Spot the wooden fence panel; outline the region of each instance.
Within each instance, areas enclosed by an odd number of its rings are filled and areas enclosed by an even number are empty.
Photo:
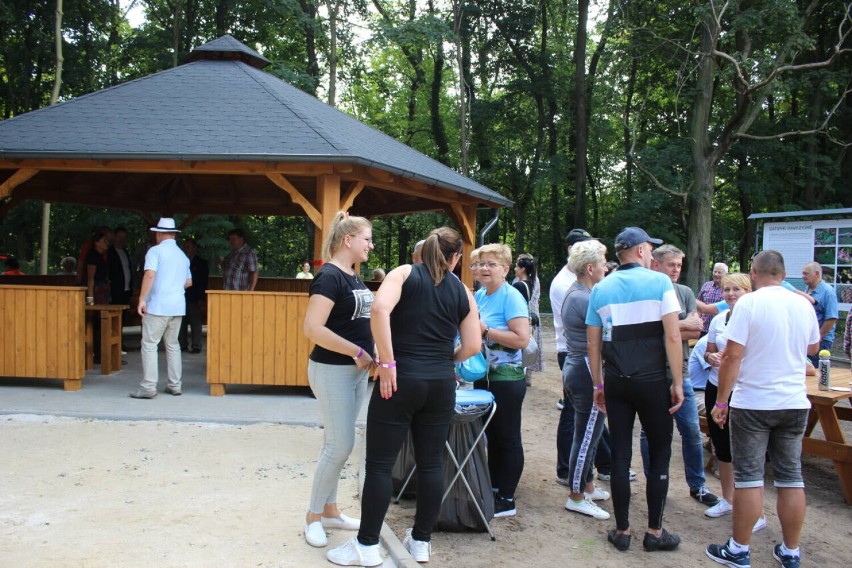
[[[84,312],[85,288],[79,287],[25,285],[0,285],[0,376],[34,378],[64,379],[66,391],[79,389],[85,372],[84,361],[84,345],[85,341]]]
[[[291,292],[239,292],[210,290],[207,297],[208,311],[208,358],[207,381],[211,386],[211,396],[224,394],[224,384],[278,385],[283,386],[308,386],[307,373],[307,358],[313,346],[301,332],[308,301],[307,293]]]

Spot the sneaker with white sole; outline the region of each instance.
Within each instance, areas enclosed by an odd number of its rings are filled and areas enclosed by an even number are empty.
[[[494,518],[502,518],[514,516],[517,514],[516,503],[514,499],[500,497],[495,495],[495,507]]]
[[[354,530],[359,530],[360,526],[360,519],[352,518],[342,513],[341,513],[339,517],[322,517],[321,522],[323,527],[331,529]]]
[[[713,518],[717,518],[732,514],[733,508],[731,504],[723,498],[720,498],[717,504],[705,510],[704,514],[709,517]]]
[[[749,551],[743,552],[735,553],[730,550],[731,541],[729,540],[726,544],[722,545],[712,544],[708,546],[705,552],[710,559],[718,563],[734,568],[751,568]]]
[[[403,546],[408,550],[414,560],[420,563],[424,563],[429,562],[431,553],[431,542],[421,541],[417,540],[412,537],[412,529],[410,528],[406,530],[405,536],[402,542]]]
[[[593,501],[602,501],[610,499],[610,493],[595,486],[595,490],[590,493],[584,493],[586,499]]]
[[[561,397],[557,402],[556,405],[557,409],[561,411],[564,407],[564,401]]]
[[[566,510],[580,513],[592,517],[596,519],[605,520],[610,518],[610,514],[601,508],[590,499],[586,498],[578,502],[570,498],[566,501],[565,506]]]
[[[335,564],[343,566],[361,566],[370,567],[382,565],[384,561],[381,555],[379,544],[366,546],[359,543],[356,536],[351,539],[344,544],[328,551],[326,556],[329,561]]]
[[[767,526],[767,522],[765,516],[761,516],[757,521],[754,526],[752,530],[753,533],[756,533],[766,528]]]
[[[304,535],[307,543],[312,546],[320,548],[327,546],[327,536],[321,522],[316,521],[309,524],[304,524]]]
[[[611,474],[604,473],[598,472],[597,478],[602,481],[611,481]],[[632,468],[629,472],[629,480],[634,482],[637,478],[637,474]]]

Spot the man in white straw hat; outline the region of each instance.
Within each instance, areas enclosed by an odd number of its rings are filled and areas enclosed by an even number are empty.
[[[129,395],[134,398],[149,399],[157,397],[158,371],[158,344],[164,340],[167,355],[168,381],[165,391],[175,396],[181,395],[182,362],[178,337],[182,319],[185,314],[185,303],[184,290],[192,285],[189,259],[176,243],[175,237],[178,232],[174,219],[164,217],[150,230],[155,233],[157,244],[149,249],[145,257],[144,272],[137,311],[142,318],[142,341],[141,346],[143,377],[138,390]]]

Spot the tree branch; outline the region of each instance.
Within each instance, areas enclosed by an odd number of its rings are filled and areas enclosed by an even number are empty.
[[[631,136],[631,143],[629,151],[627,153],[627,158],[644,174],[648,177],[657,188],[672,195],[680,197],[685,200],[689,195],[685,192],[679,192],[668,187],[659,180],[651,171],[646,168],[636,159],[635,148],[637,138],[636,133],[636,122],[633,125],[625,124],[625,126],[630,128]],[[636,114],[641,115],[648,97],[647,92],[641,105]]]

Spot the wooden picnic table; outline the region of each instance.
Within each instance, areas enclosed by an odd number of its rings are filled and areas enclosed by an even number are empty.
[[[852,441],[846,442],[840,421],[852,421],[852,406],[837,406],[837,403],[851,398],[850,385],[852,374],[849,369],[831,368],[831,386],[839,390],[820,391],[818,387],[818,376],[810,376],[806,378],[807,394],[812,405],[803,443],[803,453],[833,460],[846,504],[852,505]],[[818,421],[824,434],[824,439],[813,438],[812,434]]]
[[[101,324],[100,328],[101,374],[106,375],[121,369],[122,312],[130,307],[128,305],[97,304],[85,306],[86,315],[85,332],[85,367],[87,371],[94,368],[93,352],[94,340],[94,318],[99,316]]]

